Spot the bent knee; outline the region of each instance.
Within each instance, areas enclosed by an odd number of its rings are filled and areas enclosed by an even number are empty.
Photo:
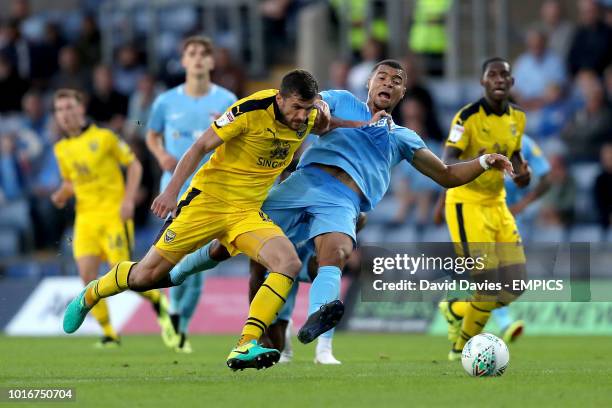
[[[326,266],[331,265],[340,267],[344,266],[350,256],[352,252],[352,246],[346,245],[339,245],[324,249],[321,253],[316,256],[319,262],[319,266]]]

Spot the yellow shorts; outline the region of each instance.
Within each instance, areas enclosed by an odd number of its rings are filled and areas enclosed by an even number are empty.
[[[125,222],[118,217],[113,217],[107,218],[94,215],[77,215],[74,228],[73,253],[75,259],[86,256],[98,256],[112,265],[122,261],[131,260],[134,240],[134,227],[132,219]]]
[[[165,222],[155,242],[154,246],[162,256],[172,263],[178,263],[182,257],[196,250],[214,239],[218,239],[228,250],[232,256],[240,253],[244,253],[253,259],[257,259],[258,253],[265,242],[274,237],[285,237],[283,231],[275,224],[269,218],[263,211],[255,209],[243,209],[235,207],[195,188],[190,188],[182,197],[177,208],[177,216]]]
[[[446,203],[445,208],[446,220],[452,242],[457,243],[456,248],[458,255],[476,257],[486,254],[486,269],[525,263],[525,257],[520,235],[514,218],[505,203],[486,205],[467,203]]]

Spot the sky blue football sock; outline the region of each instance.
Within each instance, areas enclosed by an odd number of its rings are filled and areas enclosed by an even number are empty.
[[[509,311],[509,307],[508,306],[500,308],[494,309],[492,312],[492,316],[500,331],[505,330],[513,321]]]
[[[205,246],[184,257],[170,272],[170,280],[175,285],[179,285],[184,282],[187,277],[196,273],[214,268],[219,263],[209,257],[209,251],[213,241],[212,241]]]
[[[341,281],[341,270],[335,266],[323,266],[318,269],[318,273],[311,286],[309,296],[309,307],[308,314],[310,315],[318,310],[324,304],[330,302],[339,298]]]
[[[204,278],[203,274],[195,274],[188,277],[181,286],[185,287],[183,295],[180,301],[180,310],[179,333],[187,333],[189,325],[196,309],[198,304],[202,289],[202,286]]]
[[[179,285],[177,286],[173,286],[169,288],[170,312],[172,314],[180,314],[180,306],[182,297],[185,290],[185,285]]]

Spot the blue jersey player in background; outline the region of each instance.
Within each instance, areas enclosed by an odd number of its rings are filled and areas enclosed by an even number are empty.
[[[210,125],[215,119],[238,99],[231,91],[210,82],[210,73],[214,66],[212,41],[203,37],[189,37],[184,41],[181,61],[186,73],[186,82],[159,95],[154,103],[148,125],[147,146],[155,157],[163,171],[160,187],[162,192],[170,180],[175,167],[182,156],[192,144]],[[171,316],[176,333],[164,336],[165,344],[178,352],[191,353],[192,349],[187,337],[188,327],[198,302],[202,287],[202,275],[193,275],[181,285],[170,288],[170,302]],[[179,197],[183,194],[191,180],[191,176],[182,187]],[[206,162],[212,152],[201,161],[200,166]]]
[[[305,242],[315,250],[318,269],[309,294],[309,317],[297,335],[301,342],[308,343],[335,326],[342,316],[344,308],[339,299],[341,272],[355,245],[356,223],[360,211],[370,211],[381,199],[389,187],[391,168],[403,160],[407,160],[421,172],[445,187],[454,187],[470,182],[491,167],[511,172],[513,167],[506,158],[497,154],[488,154],[467,162],[446,165],[428,149],[415,132],[392,123],[388,117],[405,93],[406,74],[400,63],[394,60],[385,60],[375,65],[368,81],[368,100],[366,104],[347,91],[328,91],[320,93],[322,98],[327,103],[334,118],[345,120],[339,127],[318,139],[303,155],[296,171],[286,180],[272,189],[262,208],[273,221],[282,228],[294,244]],[[225,258],[227,253],[215,240],[182,260],[171,272],[172,283],[177,283],[190,274],[209,269]],[[374,122],[369,125],[355,128],[365,122]]]
[[[544,195],[550,187],[548,176],[550,169],[550,165],[539,146],[529,136],[524,134],[522,138],[522,152],[524,159],[530,166],[533,179],[537,180],[537,183],[532,183],[527,188],[519,189],[511,179],[505,179],[506,199],[508,206],[515,217],[521,236],[528,240],[531,235],[538,207],[529,205]],[[503,340],[508,343],[516,340],[524,332],[524,322],[520,320],[513,321],[508,307],[493,310],[492,315],[502,335]]]

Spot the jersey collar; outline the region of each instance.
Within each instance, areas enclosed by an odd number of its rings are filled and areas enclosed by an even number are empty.
[[[492,114],[498,116],[502,116],[510,113],[510,105],[507,101],[506,106],[504,111],[501,115],[496,113],[491,107],[486,100],[484,97],[480,99],[480,104],[483,108],[483,109],[487,116]]]

